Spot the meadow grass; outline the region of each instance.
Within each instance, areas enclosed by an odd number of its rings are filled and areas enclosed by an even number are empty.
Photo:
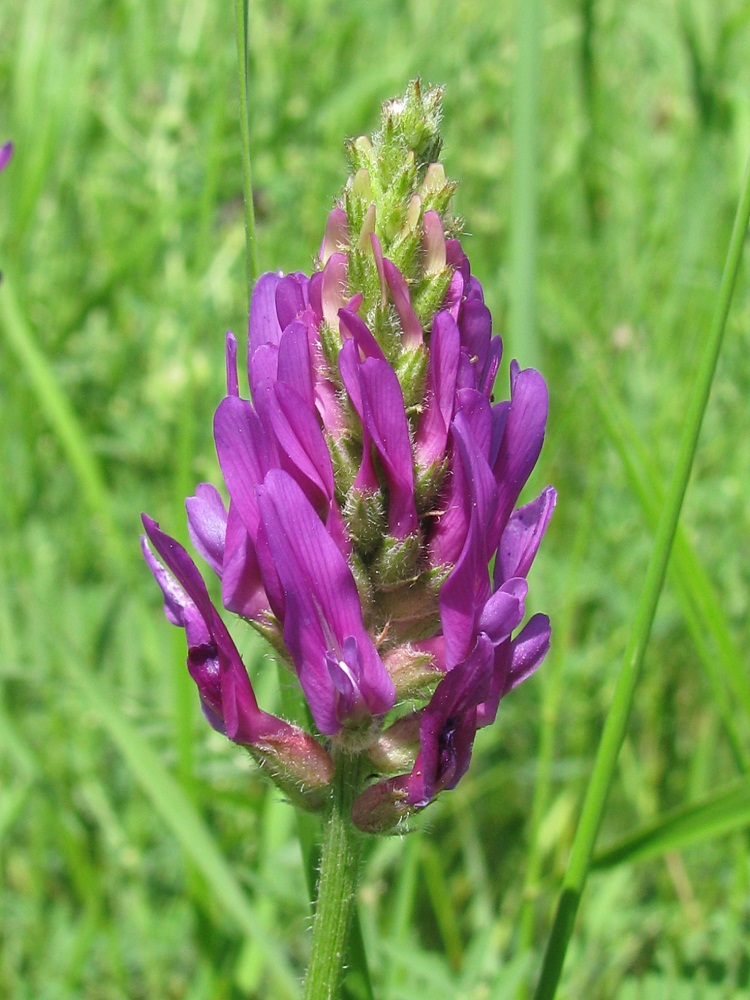
[[[16,154],[0,181],[0,455],[4,472],[0,518],[0,859],[2,874],[0,995],[16,998],[281,998],[298,996],[309,945],[308,887],[298,841],[315,844],[316,822],[298,820],[241,753],[206,727],[184,667],[184,638],[162,620],[158,593],[138,551],[139,513],[145,509],[185,541],[183,499],[200,480],[218,481],[210,418],[224,391],[223,331],[244,331],[247,301],[233,8],[206,2],[7,1],[0,9],[0,142],[13,138]],[[380,103],[416,75],[445,85],[445,160],[466,223],[468,251],[506,343],[502,380],[511,357],[541,366],[551,390],[551,429],[531,490],[552,481],[561,492],[558,509],[533,573],[533,600],[553,617],[554,649],[538,676],[503,703],[496,725],[480,734],[471,771],[414,836],[368,844],[358,914],[377,1000],[415,996],[501,1000],[533,993],[580,810],[648,564],[699,356],[711,323],[750,136],[749,16],[744,3],[547,2],[534,15],[467,2],[288,2],[251,4],[249,116],[259,268],[308,269],[345,171],[342,140],[373,128]],[[747,414],[750,385],[750,263],[743,263],[681,525],[559,994],[567,998],[733,998],[750,985],[748,829],[750,822],[750,599]],[[264,708],[279,706],[278,678],[269,656],[242,628],[235,630]]]

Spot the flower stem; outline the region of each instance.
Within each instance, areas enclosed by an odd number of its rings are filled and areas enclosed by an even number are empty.
[[[313,928],[312,954],[305,985],[304,1000],[335,1000],[339,997],[346,959],[346,952],[358,881],[362,836],[350,820],[351,807],[360,789],[361,779],[361,759],[357,756],[340,752],[336,757],[336,769],[331,807],[324,835],[316,909]]]

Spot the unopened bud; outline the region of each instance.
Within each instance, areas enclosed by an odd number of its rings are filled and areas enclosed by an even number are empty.
[[[276,785],[299,807],[313,812],[323,807],[328,797],[334,769],[333,761],[324,748],[310,735],[295,727],[290,727],[281,734],[268,737],[248,748],[255,761],[265,769]]]

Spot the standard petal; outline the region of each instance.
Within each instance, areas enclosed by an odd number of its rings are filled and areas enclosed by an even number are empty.
[[[360,367],[360,380],[362,393],[363,421],[367,425],[385,472],[389,494],[389,533],[401,540],[419,529],[414,497],[414,477],[411,445],[402,391],[394,371],[384,362],[374,358],[367,358]]]
[[[278,322],[282,332],[292,322],[303,314],[308,304],[306,296],[306,291],[308,280],[306,276],[299,272],[284,276],[278,283],[275,290],[275,305]]]
[[[536,463],[543,443],[548,410],[548,397],[546,384],[542,376],[533,369],[519,370],[515,361],[511,367],[511,401],[503,436],[493,470],[498,487],[498,504],[495,523],[497,529],[504,529],[521,491]]]
[[[395,307],[401,321],[403,346],[408,349],[416,348],[423,343],[423,333],[421,324],[412,307],[407,283],[400,270],[388,259],[384,257],[383,262],[384,275]]]
[[[256,536],[259,520],[255,489],[271,466],[272,458],[268,436],[264,431],[258,416],[249,402],[236,397],[227,396],[218,406],[214,419],[214,435],[218,458],[230,496],[240,515],[251,538]]]
[[[455,403],[460,347],[460,339],[457,325],[449,312],[443,310],[434,317],[430,339],[425,408],[420,419],[416,437],[416,453],[418,462],[426,467],[442,459],[445,451]]]
[[[248,356],[248,368],[250,369],[252,356],[259,347],[267,343],[278,344],[282,330],[278,320],[276,308],[276,289],[282,277],[280,272],[267,272],[260,276],[253,289],[250,306],[249,321]]]
[[[345,645],[350,636],[357,641],[359,670],[353,676],[370,714],[380,716],[392,706],[395,696],[392,683],[364,626],[358,592],[346,561],[302,491],[290,476],[281,470],[271,470],[258,493],[267,543],[285,597],[284,640],[295,664],[299,678],[317,725],[326,736],[338,732],[343,720],[339,717],[337,692],[329,671],[326,656],[331,653],[338,662],[349,663],[345,658]]]

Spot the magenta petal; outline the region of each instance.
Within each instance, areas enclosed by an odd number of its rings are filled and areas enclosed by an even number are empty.
[[[269,609],[269,599],[266,593],[257,555],[255,541],[249,534],[237,510],[236,505],[231,504],[228,515],[226,534],[226,543],[222,576],[222,603],[226,609],[247,619],[252,620],[259,618],[261,614]]]
[[[425,409],[420,419],[416,437],[416,450],[419,463],[426,467],[440,460],[444,455],[455,402],[460,346],[459,331],[454,319],[447,311],[440,311],[433,320],[430,342]]]
[[[492,319],[488,308],[480,301],[464,302],[460,315],[459,326],[461,334],[461,344],[480,372],[484,367],[489,349],[492,333]]]
[[[319,252],[319,260],[324,266],[333,253],[343,251],[348,247],[349,239],[348,221],[346,212],[342,209],[337,207],[330,212],[326,223],[325,233]]]
[[[524,628],[512,642],[512,657],[509,681],[506,685],[503,694],[507,693],[531,676],[541,664],[547,653],[550,645],[551,631],[549,618],[543,614],[536,614],[528,622]]]
[[[12,158],[14,147],[12,142],[8,142],[0,146],[0,173],[4,170]]]
[[[348,336],[354,340],[364,357],[373,357],[384,361],[385,357],[381,348],[374,336],[363,320],[349,309],[343,309],[338,312],[342,341]]]
[[[309,409],[313,411],[315,403],[314,384],[307,325],[298,321],[294,321],[285,328],[280,341],[278,356],[278,380],[292,387],[302,398]]]
[[[284,642],[291,655],[316,724],[325,735],[334,735],[347,719],[340,714],[340,698],[329,671],[329,653],[338,663],[349,662],[344,658],[351,649],[350,636],[356,640],[358,662],[351,673],[363,703],[371,715],[382,715],[392,706],[396,696],[393,685],[364,626],[358,592],[346,561],[301,490],[289,475],[280,470],[271,470],[258,491],[268,549],[273,560],[285,597]]]
[[[284,276],[277,284],[274,297],[276,313],[279,326],[282,331],[292,322],[300,317],[307,307],[305,292],[308,280],[302,273],[295,273]]]
[[[322,273],[321,302],[324,320],[334,329],[338,328],[337,319],[339,310],[346,307],[349,299],[348,290],[348,256],[342,253],[333,253],[327,262]]]
[[[405,279],[399,269],[388,259],[384,257],[383,262],[384,273],[392,299],[400,319],[403,333],[402,340],[404,347],[411,349],[418,347],[423,343],[423,333],[421,324],[411,305],[409,290]]]
[[[258,414],[265,419],[269,396],[278,378],[279,356],[279,344],[263,344],[253,354],[250,361],[249,374],[249,381],[253,403]]]
[[[442,626],[445,639],[446,664],[449,670],[467,656],[476,638],[478,617],[490,594],[490,585],[486,551],[487,526],[494,506],[495,486],[489,467],[476,446],[476,442],[466,421],[458,414],[454,423],[455,453],[461,473],[461,492],[455,496],[456,504],[462,514],[465,534],[462,549],[453,569],[440,590],[440,609]],[[458,518],[455,524],[456,533],[459,528]]]
[[[523,578],[515,578],[506,582],[488,598],[481,612],[478,622],[478,630],[486,634],[495,646],[505,640],[520,623],[524,615],[524,603],[528,590],[528,586]]]
[[[189,533],[194,546],[215,573],[221,578],[222,573],[227,522],[227,512],[219,492],[211,484],[199,484],[196,488],[196,495],[186,499]]]
[[[500,700],[513,689],[533,674],[540,665],[548,652],[550,641],[550,625],[548,617],[542,614],[537,614],[530,619],[516,638],[511,641],[507,640],[496,647],[490,693],[478,710],[478,726],[481,728],[492,724],[496,717]]]
[[[237,364],[238,347],[236,338],[231,330],[226,332],[226,345],[225,349],[226,367],[227,395],[239,396],[239,386]]]
[[[362,427],[363,441],[361,465],[353,485],[355,489],[365,492],[376,492],[380,487],[372,456],[372,434],[371,421],[365,410],[361,381],[361,364],[358,348],[354,339],[347,339],[339,354],[339,368],[343,382],[352,405],[360,420]]]
[[[389,493],[389,531],[395,538],[402,539],[418,531],[418,521],[414,499],[414,477],[411,445],[402,391],[396,375],[387,363],[374,358],[368,358],[361,364],[360,373],[364,418],[385,471]]]
[[[556,503],[557,495],[553,487],[547,487],[536,499],[513,513],[505,528],[498,548],[494,571],[494,580],[497,587],[503,580],[518,576],[524,577],[528,574],[552,515]]]

